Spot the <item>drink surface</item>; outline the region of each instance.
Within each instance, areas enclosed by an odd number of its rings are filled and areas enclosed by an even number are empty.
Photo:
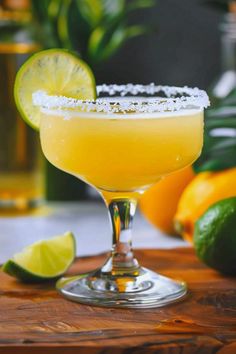
[[[203,140],[203,112],[199,110],[189,110],[169,113],[136,114],[122,114],[110,115],[103,113],[89,113],[73,112],[73,114],[45,110],[42,114],[40,133],[42,148],[45,155],[50,162],[60,169],[74,175],[101,190],[116,192],[130,192],[143,190],[155,183],[163,176],[187,166],[197,159],[201,151]]]

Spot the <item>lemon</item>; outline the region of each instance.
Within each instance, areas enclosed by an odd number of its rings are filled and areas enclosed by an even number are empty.
[[[28,246],[21,252],[16,254],[2,266],[2,270],[8,274],[22,281],[29,282],[37,282],[57,278],[65,273],[74,260],[76,252],[76,245],[74,236],[70,231],[62,235],[46,240],[42,240]]]
[[[48,50],[40,51],[29,58],[21,67],[16,76],[14,88],[14,96],[16,105],[23,119],[33,128],[37,130],[39,129],[40,119],[40,107],[33,105],[32,96],[33,93],[40,90],[45,92],[49,95],[60,95],[83,100],[96,98],[96,89],[95,80],[92,72],[86,63],[76,56],[75,54],[63,49],[50,49]]]
[[[236,197],[232,197],[220,201],[212,205],[197,221],[194,228],[194,244],[197,256],[207,265],[223,273],[234,275],[236,274]]]
[[[203,213],[212,205],[218,201],[236,196],[236,185],[235,181],[236,177],[236,167],[216,172],[202,172],[196,175],[185,188],[179,200],[176,213],[174,217],[174,222],[176,230],[188,241],[192,244],[193,240],[194,224]]]

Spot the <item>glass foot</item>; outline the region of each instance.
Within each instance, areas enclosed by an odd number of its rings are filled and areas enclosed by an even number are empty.
[[[65,297],[70,300],[90,305],[109,307],[132,308],[151,308],[164,306],[179,300],[186,295],[187,291],[186,282],[176,281],[153,272],[145,268],[139,268],[137,276],[112,276],[112,274],[104,274],[100,270],[90,273],[78,276],[67,278],[63,278],[58,281],[56,286],[58,291]]]

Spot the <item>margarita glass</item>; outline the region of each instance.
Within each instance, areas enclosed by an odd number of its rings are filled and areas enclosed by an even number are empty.
[[[105,85],[97,86],[98,99],[91,101],[85,101],[59,96],[48,96],[45,92],[39,91],[33,94],[34,104],[40,106],[41,113],[40,132],[41,145],[46,158],[58,168],[75,176],[96,188],[102,196],[107,206],[112,224],[113,239],[111,256],[101,268],[90,273],[71,278],[64,278],[58,281],[57,288],[65,297],[78,302],[103,306],[128,307],[138,307],[142,308],[162,306],[179,299],[186,294],[186,284],[160,275],[140,266],[133,254],[131,236],[132,223],[138,199],[144,191],[166,175],[183,168],[195,161],[201,153],[203,141],[203,110],[209,103],[206,93],[200,89],[181,88],[164,86],[127,84],[129,85]]]

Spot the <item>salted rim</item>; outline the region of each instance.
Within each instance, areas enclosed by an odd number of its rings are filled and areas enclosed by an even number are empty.
[[[97,91],[98,97],[102,94],[107,94],[107,97],[102,97],[95,100],[81,100],[58,95],[49,95],[44,91],[35,91],[32,96],[33,104],[42,108],[53,109],[80,108],[80,111],[89,112],[122,113],[127,113],[131,112],[140,113],[169,112],[178,111],[182,109],[200,109],[207,108],[210,104],[208,96],[205,91],[197,88],[182,87],[156,85],[152,83],[148,85],[133,84],[119,85],[114,84],[110,85],[103,84],[97,86]],[[160,92],[164,93],[165,97],[157,96]],[[149,97],[141,97],[137,95],[146,94]],[[118,94],[120,97],[112,97]],[[178,95],[180,97],[172,97]]]

